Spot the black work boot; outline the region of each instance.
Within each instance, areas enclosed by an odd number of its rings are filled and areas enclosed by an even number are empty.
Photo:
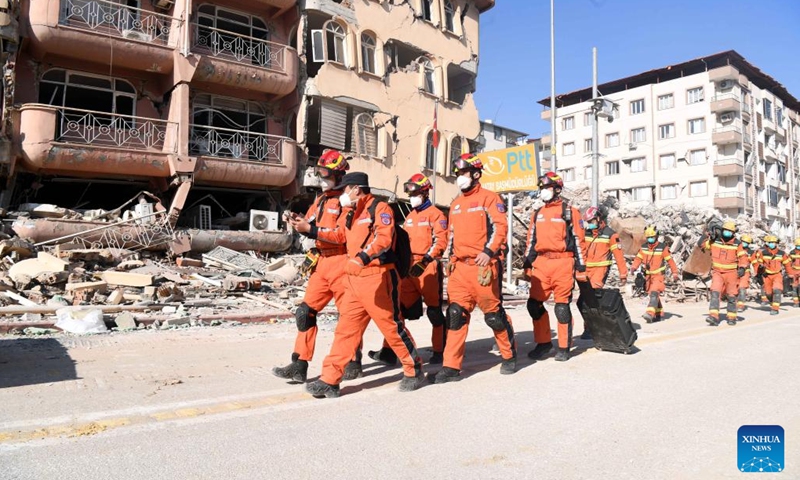
[[[326,383],[321,380],[316,380],[306,385],[306,391],[316,398],[338,398],[340,395],[340,390],[338,385],[331,385]]]
[[[418,373],[414,376],[404,376],[399,385],[397,389],[401,392],[408,392],[413,391],[421,387],[424,381],[424,375],[420,369]]]
[[[355,360],[351,360],[346,366],[343,373],[342,380],[353,380],[362,377],[363,375],[362,365],[360,361]]]
[[[462,378],[460,375],[460,371],[449,367],[443,367],[440,371],[435,374],[431,373],[428,377],[429,381],[435,384],[442,384],[444,383],[460,381]]]
[[[389,366],[394,366],[397,364],[398,360],[397,356],[394,351],[390,348],[384,347],[377,351],[369,351],[368,356],[375,361],[382,364]]]
[[[537,344],[533,350],[528,353],[528,358],[535,360],[540,360],[548,353],[553,349],[552,343],[547,343]]]
[[[770,313],[770,315],[778,315],[779,313],[779,311],[777,310],[771,310]]]
[[[430,358],[428,363],[431,364],[442,364],[443,362],[443,352],[433,352],[432,356]]]
[[[579,338],[583,340],[591,340],[592,338],[592,336],[588,329],[584,329],[583,333],[581,334]]]
[[[299,360],[299,355],[295,352],[292,356],[292,362],[284,367],[273,367],[272,372],[277,377],[290,380],[297,383],[304,383],[307,378],[308,362],[304,360]]]
[[[505,375],[509,375],[515,373],[516,369],[516,357],[513,357],[509,359],[503,359],[500,370],[500,374]]]
[[[727,323],[729,326],[733,326],[737,323],[735,319],[729,318],[727,319]]]
[[[642,315],[642,317],[645,321],[645,322],[649,324],[654,322],[654,317],[648,313],[646,313]]]
[[[570,358],[569,353],[569,349],[567,348],[559,348],[558,351],[555,356],[555,361],[559,361],[561,362],[566,361]]]
[[[720,323],[719,319],[709,315],[708,317],[707,315],[706,321],[709,325],[714,326],[718,326]]]

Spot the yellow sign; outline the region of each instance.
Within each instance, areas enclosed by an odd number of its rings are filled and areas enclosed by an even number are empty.
[[[483,165],[483,172],[481,180],[482,186],[490,190],[500,193],[533,190],[537,189],[538,179],[538,168],[539,164],[535,145],[532,143],[521,146],[489,152],[481,153],[477,155],[481,160]]]

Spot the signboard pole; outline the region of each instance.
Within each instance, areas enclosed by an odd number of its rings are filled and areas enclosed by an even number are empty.
[[[512,286],[513,282],[513,232],[513,193],[507,193],[507,202],[508,230],[507,237],[508,251],[506,267],[507,283]]]

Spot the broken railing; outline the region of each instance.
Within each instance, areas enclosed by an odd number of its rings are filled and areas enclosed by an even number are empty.
[[[39,247],[67,243],[77,243],[87,249],[113,248],[134,251],[141,251],[168,244],[173,241],[175,232],[169,221],[169,216],[166,210],[100,226],[72,234],[34,244]]]

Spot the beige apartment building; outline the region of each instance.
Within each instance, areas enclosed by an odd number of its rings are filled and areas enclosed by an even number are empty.
[[[798,222],[797,207],[800,194],[798,151],[800,102],[779,83],[732,50],[599,85],[600,94],[617,105],[610,120],[599,119],[599,184],[601,191],[633,202],[663,204],[690,203],[715,207],[724,215],[746,214],[765,220],[773,231],[787,237],[793,235]],[[592,92],[590,88],[557,96],[556,149],[557,167],[567,183],[591,183],[592,133],[590,111]],[[545,135],[542,140],[548,149],[553,143],[552,135]],[[547,107],[540,117],[549,122],[551,112]],[[538,102],[546,107],[551,103],[548,97]]]

